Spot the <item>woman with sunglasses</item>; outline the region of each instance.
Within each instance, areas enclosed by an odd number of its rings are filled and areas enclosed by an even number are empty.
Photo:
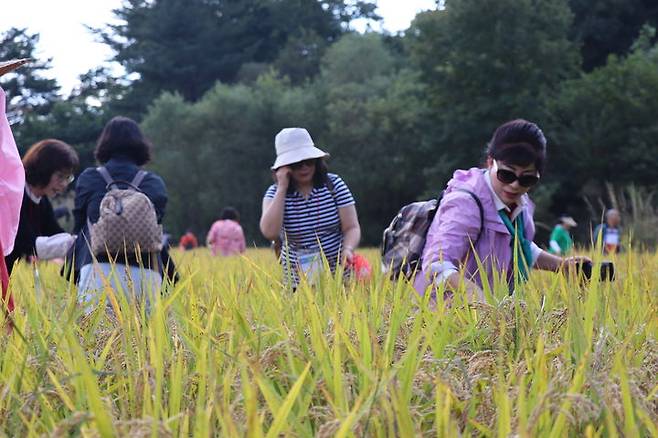
[[[521,282],[526,281],[531,268],[553,271],[557,271],[576,264],[584,258],[575,257],[564,259],[544,251],[533,242],[535,227],[533,219],[534,206],[526,193],[539,182],[546,158],[546,139],[538,126],[525,120],[517,119],[506,123],[497,128],[487,148],[486,169],[472,168],[468,170],[457,170],[448,184],[436,215],[429,229],[422,255],[422,270],[416,276],[414,287],[422,295],[430,288],[434,290],[443,285],[448,292],[457,290],[462,280],[460,272],[463,268],[465,288],[469,301],[484,301],[483,280],[492,288],[495,278],[501,278],[507,281],[510,292]],[[479,262],[485,272],[480,272],[478,267]]]
[[[333,273],[340,259],[348,266],[353,263],[354,251],[360,240],[360,229],[354,199],[348,187],[338,175],[328,173],[324,159],[330,155],[316,148],[306,128],[286,128],[277,134],[275,141],[277,157],[273,167],[275,182],[267,191],[263,200],[260,227],[262,233],[268,240],[281,240],[280,261],[283,267],[285,282],[295,288],[303,275],[312,283],[323,266],[323,256],[327,261]]]
[[[34,257],[45,260],[59,258],[63,258],[73,243],[75,238],[62,229],[55,218],[53,208],[49,198],[64,192],[73,180],[73,173],[77,168],[79,163],[77,154],[71,146],[59,140],[51,139],[46,139],[35,144],[29,148],[22,161],[25,172],[26,181],[21,209],[19,226],[13,250],[5,259],[10,274],[17,259]]]

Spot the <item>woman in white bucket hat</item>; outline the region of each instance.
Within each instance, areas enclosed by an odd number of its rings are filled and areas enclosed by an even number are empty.
[[[261,233],[269,240],[280,240],[282,244],[280,259],[287,284],[296,287],[302,275],[311,283],[322,269],[325,256],[333,273],[340,259],[348,266],[352,263],[355,249],[359,242],[361,233],[353,196],[344,181],[337,175],[328,172],[324,159],[330,155],[316,147],[308,131],[302,128],[284,128],[275,137],[276,160],[271,168],[276,182],[269,187],[264,196],[260,224]]]

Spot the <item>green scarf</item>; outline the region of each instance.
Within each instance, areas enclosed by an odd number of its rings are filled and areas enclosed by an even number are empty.
[[[523,211],[514,219],[514,222],[511,221],[504,210],[499,210],[498,213],[512,237],[511,245],[513,249],[512,253],[516,261],[516,265],[520,276],[520,281],[522,282],[527,280],[529,275],[529,270],[532,260],[532,254],[530,242],[525,237]],[[518,247],[521,251],[516,251]]]

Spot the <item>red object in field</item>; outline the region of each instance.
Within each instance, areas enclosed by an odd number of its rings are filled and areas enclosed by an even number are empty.
[[[355,277],[358,281],[366,281],[370,279],[372,274],[372,268],[370,264],[367,259],[363,256],[355,253],[353,259],[351,266],[353,270]]]
[[[191,232],[186,232],[180,239],[179,244],[179,248],[182,250],[190,250],[198,247],[198,241],[195,235]]]
[[[2,248],[2,244],[0,241],[0,278],[2,293],[2,301],[3,305],[6,301],[7,310],[10,312],[14,310],[14,305],[13,298],[9,292],[9,279],[8,272],[6,266]]]

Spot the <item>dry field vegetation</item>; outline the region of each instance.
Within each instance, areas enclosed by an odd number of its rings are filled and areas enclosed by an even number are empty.
[[[388,281],[377,271],[368,283],[347,282],[328,276],[314,289],[302,287],[294,294],[281,287],[279,267],[269,250],[249,250],[244,259],[218,259],[204,249],[174,254],[184,279],[157,299],[149,316],[120,295],[106,294],[106,303],[115,310],[107,313],[103,305],[85,317],[76,305],[74,292],[54,265],[40,264],[38,273],[23,263],[12,278],[18,309],[14,315],[16,330],[0,338],[0,432],[7,436],[251,436],[320,436],[439,436],[553,437],[576,436],[658,436],[658,253],[630,251],[616,258],[618,281],[584,285],[560,275],[536,273],[529,284],[511,298],[502,287],[488,292],[489,304],[466,305],[457,298],[450,307],[418,301],[408,283]],[[365,250],[375,267],[379,262],[376,250]]]

